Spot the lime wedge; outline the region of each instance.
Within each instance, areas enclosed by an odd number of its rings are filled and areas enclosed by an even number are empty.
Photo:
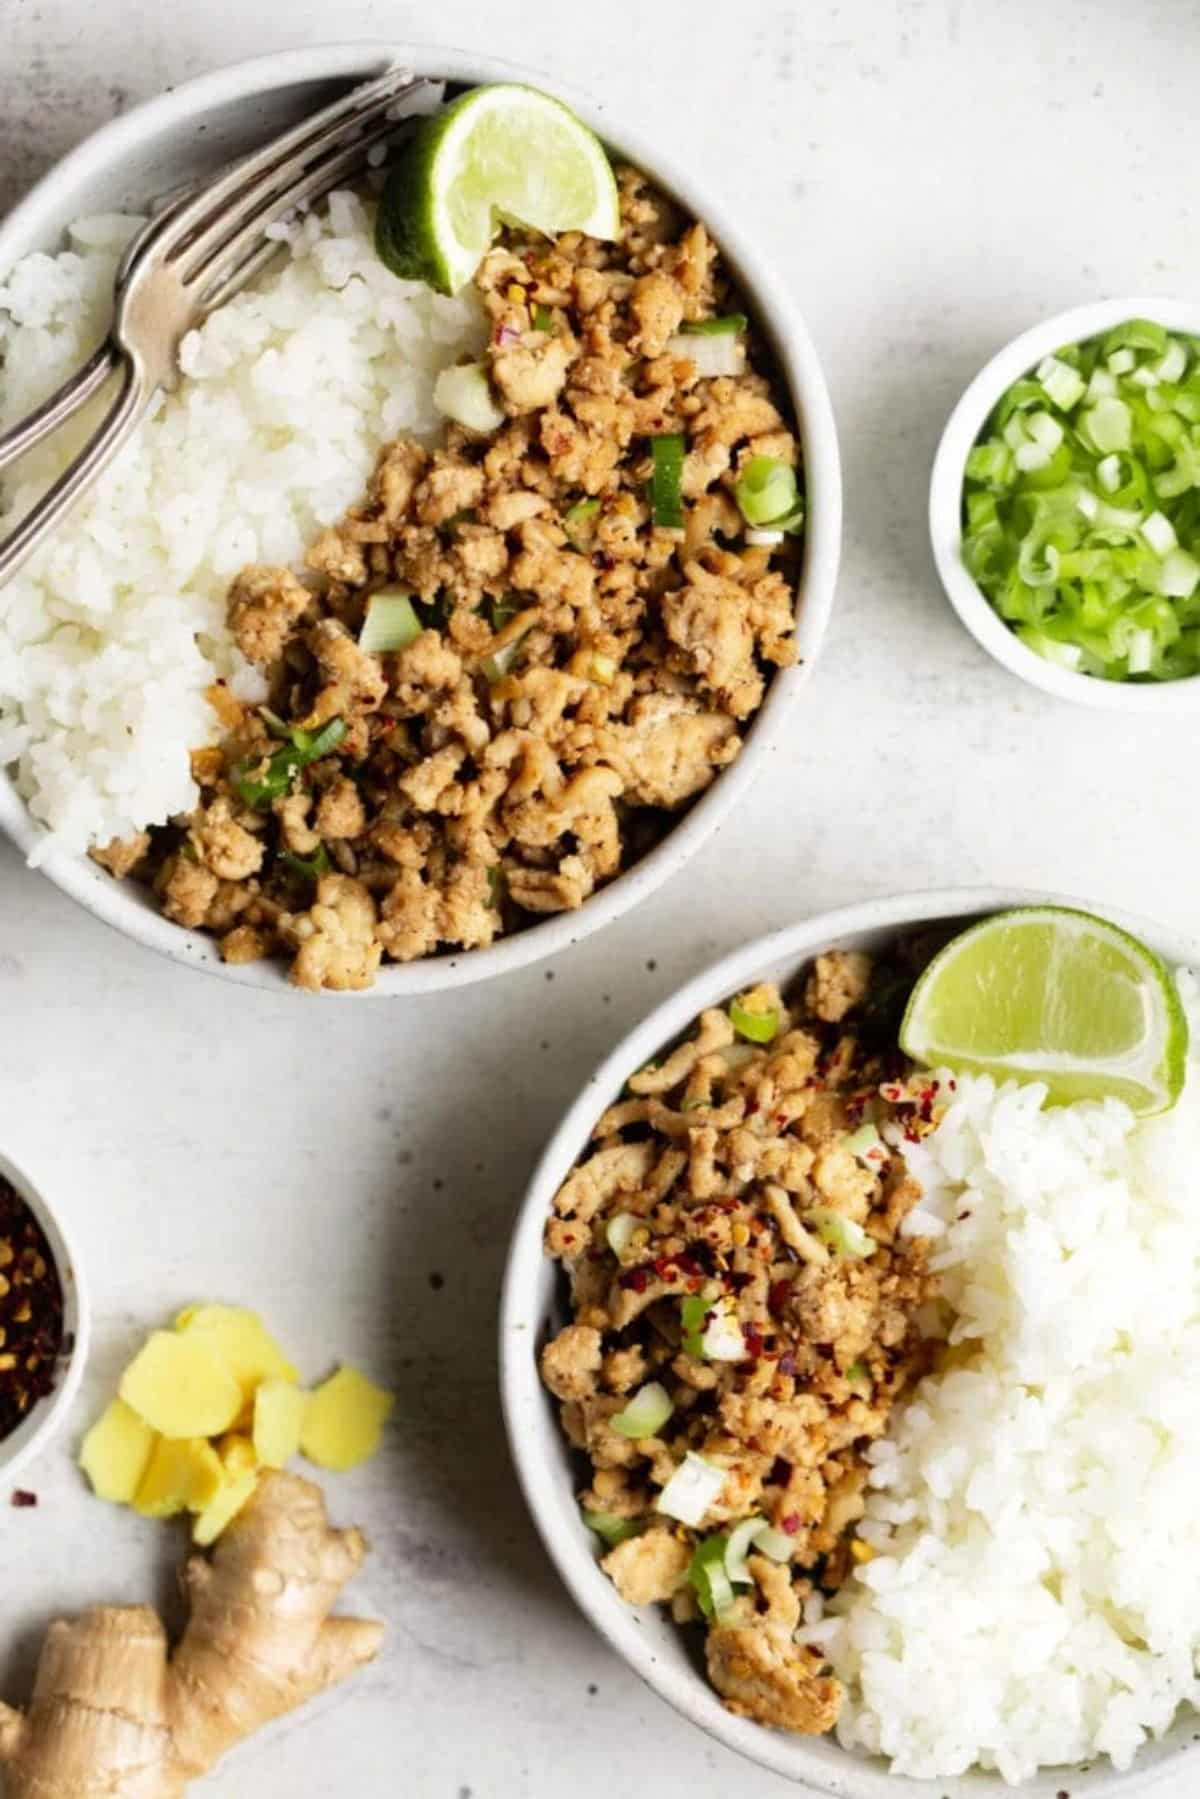
[[[1030,907],[991,917],[958,935],[935,957],[914,988],[901,1026],[900,1041],[903,1052],[920,1064],[1046,1083],[1053,1103],[1114,1096],[1144,1116],[1173,1106],[1184,1083],[1189,1030],[1172,975],[1162,961],[1137,939],[1099,917],[1066,908]]]
[[[423,280],[444,293],[456,293],[471,279],[502,221],[511,220],[550,236],[574,229],[595,237],[614,239],[619,233],[619,206],[615,179],[602,144],[564,104],[532,88],[515,84],[496,84],[472,89],[422,124],[393,167],[382,196],[377,223],[377,249],[383,261],[400,277]]]

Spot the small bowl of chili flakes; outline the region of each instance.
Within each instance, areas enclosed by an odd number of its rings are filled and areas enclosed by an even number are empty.
[[[7,1157],[0,1153],[0,1480],[8,1482],[41,1450],[63,1423],[79,1386],[87,1351],[89,1311],[78,1262],[57,1214],[27,1175]]]

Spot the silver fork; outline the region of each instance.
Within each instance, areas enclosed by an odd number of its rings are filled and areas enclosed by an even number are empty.
[[[316,201],[365,163],[368,151],[397,130],[396,105],[431,82],[392,66],[235,165],[207,185],[171,196],[129,244],[116,273],[113,321],[107,339],[76,374],[22,421],[0,436],[0,471],[12,464],[72,416],[117,373],[121,379],[115,398],[96,432],[49,489],[0,544],[0,586],[11,576],[88,488],[128,438],[155,392],[176,380],[178,347],[184,335],[261,271],[281,247],[278,241],[263,237],[267,227],[301,205]]]

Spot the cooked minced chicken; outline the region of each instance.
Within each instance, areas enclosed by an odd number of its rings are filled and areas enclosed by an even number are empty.
[[[294,982],[305,988],[364,988],[382,963],[483,945],[543,914],[576,908],[638,856],[737,754],[774,669],[794,661],[794,541],[752,545],[732,493],[738,472],[752,455],[796,464],[797,444],[751,344],[743,373],[701,380],[679,328],[733,312],[738,300],[703,224],[685,219],[637,173],[621,173],[622,239],[611,245],[574,234],[533,242],[511,230],[481,264],[476,285],[492,325],[486,376],[504,422],[490,434],[451,425],[438,451],[403,438],[383,448],[366,499],[310,547],[304,579],[284,568],[247,567],[232,584],[228,619],[237,644],[270,685],[265,711],[214,690],[226,739],[192,757],[201,803],[171,828],[96,852],[108,868],[150,879],[169,918],[214,933],[228,962],[286,954]],[[413,597],[422,632],[397,653],[369,654],[357,642],[371,596],[397,587]],[[683,435],[682,528],[655,525],[647,495],[654,437]],[[316,754],[288,757],[298,729]]]
[[[731,1710],[792,1732],[822,1733],[836,1721],[842,1692],[817,1650],[795,1642],[796,1629],[871,1551],[853,1535],[864,1508],[868,1446],[886,1430],[893,1404],[927,1366],[927,1344],[915,1316],[935,1292],[923,1240],[899,1232],[921,1192],[878,1129],[895,1120],[911,1135],[927,1130],[933,1088],[903,1075],[895,1048],[894,976],[855,953],[820,955],[790,1008],[774,986],[756,987],[726,1010],[707,1010],[688,1039],[631,1078],[624,1096],[597,1123],[592,1150],[561,1186],[545,1243],[569,1275],[573,1319],[541,1352],[542,1379],[560,1401],[564,1431],[590,1462],[590,1483],[579,1498],[585,1517],[611,1545],[602,1564],[626,1601],[668,1604],[680,1623],[708,1616],[707,1662],[710,1679]],[[705,1579],[706,1556],[725,1554],[733,1527],[757,1516],[766,1522],[769,1555],[749,1544],[745,1580],[721,1595]],[[680,1498],[678,1475],[687,1459],[703,1490]],[[635,1434],[656,1396],[661,1420],[650,1435]]]

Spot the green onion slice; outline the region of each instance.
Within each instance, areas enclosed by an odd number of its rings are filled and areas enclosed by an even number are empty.
[[[640,1221],[635,1215],[628,1213],[619,1213],[609,1220],[606,1226],[605,1235],[609,1247],[618,1258],[626,1252],[638,1227]]]
[[[725,1485],[726,1472],[690,1450],[660,1494],[655,1508],[664,1515],[672,1517],[691,1528],[697,1528]]]
[[[820,1239],[839,1255],[848,1259],[864,1259],[870,1256],[876,1247],[875,1240],[868,1235],[859,1224],[832,1208],[816,1206],[805,1214],[806,1221],[812,1223]]]
[[[680,331],[685,334],[700,336],[715,336],[737,334],[745,331],[748,324],[748,316],[739,312],[699,321],[685,321],[680,327]]]
[[[505,414],[496,401],[484,366],[478,362],[452,366],[442,370],[435,381],[433,395],[435,406],[447,417],[473,431],[484,434],[497,430],[504,422]]]
[[[650,1382],[643,1385],[621,1411],[610,1418],[610,1426],[620,1434],[635,1441],[655,1436],[673,1413],[674,1406],[665,1388],[659,1382]]]
[[[563,517],[563,528],[574,549],[582,551],[590,549],[595,533],[595,522],[601,510],[600,499],[593,498],[577,501]]]
[[[331,862],[323,841],[311,856],[306,858],[291,852],[286,852],[280,857],[284,864],[300,875],[315,882],[331,870]]]
[[[764,1522],[760,1516],[756,1515],[742,1521],[729,1533],[724,1558],[725,1571],[732,1583],[739,1584],[752,1584],[752,1578],[747,1563],[747,1556]]]
[[[861,1160],[879,1159],[872,1154],[886,1148],[875,1124],[868,1121],[843,1139],[842,1147]]]
[[[244,803],[256,809],[264,809],[289,790],[296,772],[328,754],[346,737],[348,726],[339,718],[330,721],[316,734],[296,725],[290,728],[291,741],[272,754],[260,775],[250,772],[263,767],[261,759],[244,762],[235,776],[235,784]]]
[[[754,1540],[756,1550],[771,1560],[781,1563],[785,1563],[791,1560],[795,1546],[795,1539],[787,1534],[764,1522],[757,1532]]]
[[[683,526],[682,477],[685,455],[685,440],[683,434],[671,433],[653,437],[651,441],[652,471],[650,486],[650,501],[653,524],[657,527],[678,528]]]
[[[795,470],[781,459],[758,455],[750,458],[741,471],[735,485],[735,498],[744,519],[749,526],[779,529],[795,528],[787,522],[795,516],[800,502]]]
[[[698,1546],[689,1565],[687,1577],[695,1592],[703,1615],[711,1622],[722,1622],[728,1617],[735,1603],[735,1595],[727,1570],[727,1539],[723,1532],[707,1536]]]
[[[580,1511],[583,1522],[611,1548],[632,1537],[640,1534],[641,1526],[636,1522],[610,1513],[593,1511],[581,1506]]]
[[[686,1353],[700,1359],[705,1355],[703,1337],[708,1316],[713,1303],[699,1295],[689,1295],[680,1300],[680,1313],[683,1332],[682,1347]]]
[[[532,317],[534,328],[539,331],[545,333],[551,332],[553,328],[553,316],[551,311],[545,304],[535,303],[532,310]]]
[[[381,589],[369,598],[365,619],[357,641],[365,653],[380,654],[399,651],[420,636],[423,628],[408,594],[397,589]]]
[[[777,1010],[762,1012],[749,1010],[737,999],[730,1004],[728,1016],[737,1034],[752,1043],[765,1045],[773,1041],[780,1029],[781,1015]]]
[[[859,1360],[851,1363],[845,1373],[846,1379],[853,1383],[872,1382],[869,1368],[865,1362]]]

